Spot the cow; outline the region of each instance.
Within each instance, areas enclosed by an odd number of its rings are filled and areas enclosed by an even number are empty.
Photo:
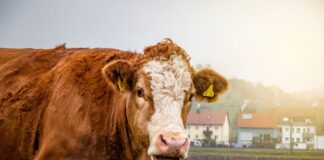
[[[215,102],[228,86],[227,80],[217,72],[207,68],[196,71],[189,63],[190,59],[186,52],[170,39],[166,39],[156,44],[146,47],[142,53],[106,48],[66,48],[64,44],[51,49],[18,49],[0,48],[0,159],[45,160],[104,159],[112,160],[155,159],[187,159],[190,141],[185,131],[185,126],[187,115],[190,110],[192,98],[200,102]]]

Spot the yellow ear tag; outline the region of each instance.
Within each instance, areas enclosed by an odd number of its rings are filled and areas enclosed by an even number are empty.
[[[213,97],[214,95],[213,88],[213,84],[209,85],[209,86],[207,90],[203,92],[203,96],[208,97]]]
[[[119,89],[123,94],[125,91],[125,83],[122,83],[119,77],[118,78],[118,85]]]

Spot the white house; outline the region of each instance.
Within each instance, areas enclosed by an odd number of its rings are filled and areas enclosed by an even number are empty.
[[[310,118],[311,117],[303,116],[296,117],[290,116],[291,117],[286,116],[288,117],[282,117],[282,120],[278,122],[277,129],[277,137],[279,141],[279,143],[277,143],[276,148],[290,148],[290,142],[292,141],[293,148],[296,149],[313,149],[315,148],[316,138],[316,130],[315,126],[314,119]]]
[[[226,112],[212,110],[206,109],[200,109],[196,110],[191,110],[187,118],[187,128],[186,126],[187,133],[190,139],[205,140],[211,140],[216,142],[216,144],[220,144],[229,145],[229,123],[228,116]]]
[[[319,133],[317,133],[315,141],[316,142],[315,145],[316,143],[315,149],[319,149],[324,150],[324,132],[323,131]]]
[[[324,149],[324,118],[323,114],[324,116],[324,111],[320,112],[321,111],[317,111],[315,114],[316,128],[316,132],[315,145],[315,149]]]
[[[268,112],[275,116],[277,120],[277,126],[276,133],[278,141],[276,148],[290,148],[291,141],[294,149],[324,149],[324,131],[320,130],[321,123],[324,128],[324,119],[322,118],[324,114],[324,109],[315,107],[272,107]]]

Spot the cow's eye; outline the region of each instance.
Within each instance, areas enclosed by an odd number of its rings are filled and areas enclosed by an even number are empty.
[[[144,90],[141,88],[140,87],[137,91],[137,96],[140,97],[144,97]]]

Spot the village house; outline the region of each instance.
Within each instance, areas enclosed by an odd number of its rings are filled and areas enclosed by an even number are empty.
[[[317,122],[315,126],[316,126],[315,144],[314,148],[317,149],[324,149],[324,110],[320,111],[317,111],[315,114],[315,121]]]
[[[276,148],[282,148],[286,149],[291,147],[289,146],[292,145],[294,149],[314,149],[315,137],[315,126],[314,121],[315,120],[310,117],[304,116],[287,116],[280,119],[282,120],[278,122],[277,129],[277,136],[278,142],[276,146]],[[291,140],[292,144],[289,144]]]
[[[258,148],[267,148],[288,149],[292,146],[293,149],[324,149],[324,109],[317,108],[311,107],[273,107],[264,112],[247,113],[243,112],[238,114],[237,121],[237,142],[235,147],[240,148],[247,148],[251,147]]]
[[[312,149],[316,148],[315,143],[316,145],[316,128],[315,124],[316,122],[314,118],[316,108],[308,107],[310,108],[302,107],[295,108],[287,107],[274,107],[268,111],[276,118],[277,122],[277,130],[276,128],[277,136],[277,140],[276,148],[281,149],[286,149],[290,148],[290,144],[294,149]]]
[[[187,122],[187,133],[190,139],[194,139],[199,140],[206,143],[207,142],[215,142],[215,144],[219,146],[220,145],[228,146],[229,144],[229,121],[228,116],[226,112],[219,111],[207,109],[198,109],[196,110],[191,110],[188,115]]]
[[[236,148],[248,148],[252,147],[265,148],[274,148],[276,133],[275,135],[276,121],[271,116],[271,114],[267,113],[239,113],[237,120],[237,142],[235,145]]]

